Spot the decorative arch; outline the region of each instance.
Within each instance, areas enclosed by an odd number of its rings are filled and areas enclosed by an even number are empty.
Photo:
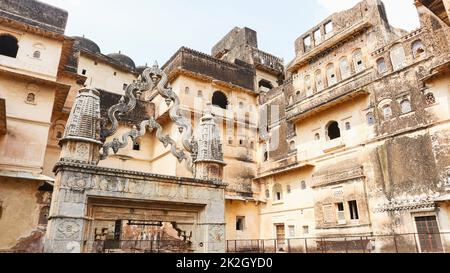
[[[365,66],[363,58],[363,54],[361,49],[357,49],[353,52],[352,57],[353,55],[353,63],[355,70],[356,73],[358,73],[364,70],[365,68]]]
[[[345,56],[341,58],[339,62],[340,71],[342,79],[346,79],[350,77],[351,75],[351,70],[350,65],[346,56]]]
[[[18,51],[19,47],[18,43],[18,39],[12,35],[8,34],[0,34],[0,55],[7,56],[7,57],[16,58],[17,56]]]
[[[425,53],[425,46],[424,46],[422,41],[420,39],[413,42],[411,47],[412,47],[413,58],[417,58],[421,56]]]
[[[282,188],[281,184],[276,183],[273,187],[273,195],[274,201],[279,201],[283,200],[283,186]]]
[[[228,104],[229,104],[227,96],[222,92],[220,91],[215,91],[212,98],[212,104],[215,106],[219,107],[223,109],[227,109]]]
[[[334,65],[335,64],[331,63],[327,65],[326,70],[328,86],[331,86],[337,83],[337,78]]]
[[[332,140],[337,139],[341,137],[341,129],[340,131],[339,125],[337,121],[330,121],[327,126],[327,135],[329,140]]]
[[[379,73],[382,74],[386,73],[387,71],[387,67],[386,62],[384,57],[380,57],[382,58],[377,59],[377,68]]]

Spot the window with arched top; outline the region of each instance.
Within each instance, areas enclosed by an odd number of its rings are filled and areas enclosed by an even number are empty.
[[[227,109],[228,104],[228,100],[227,96],[224,93],[220,91],[215,91],[212,98],[212,105],[219,107],[223,109]]]
[[[190,91],[190,88],[189,87],[185,87],[185,94],[188,95],[189,95]]]
[[[324,83],[321,70],[317,70],[315,73],[315,79],[316,83],[317,91],[320,91],[324,89]]]
[[[306,91],[308,96],[312,95],[312,86],[311,79],[309,75],[308,75],[306,76],[305,77],[304,82]]]
[[[351,123],[350,122],[346,122],[345,124],[345,128],[347,131],[351,130]]]
[[[329,140],[332,140],[337,139],[341,137],[341,133],[338,122],[334,121],[332,121],[328,124],[327,129],[327,135]]]
[[[28,93],[26,98],[26,102],[30,104],[35,104],[35,94],[33,93]]]
[[[293,151],[296,149],[296,144],[294,140],[292,140],[289,144],[290,150]]]
[[[327,78],[328,86],[331,86],[337,83],[337,78],[334,66],[333,64],[329,64],[327,67],[326,71],[327,73]]]
[[[408,99],[404,99],[403,101],[402,99],[400,106],[401,104],[401,110],[403,114],[408,113],[410,113],[412,110],[411,104],[409,100]]]
[[[416,58],[420,57],[421,56],[425,53],[425,48],[421,40],[416,40],[416,41],[412,43],[412,47],[413,57]]]
[[[363,57],[363,54],[361,49],[358,49],[353,52],[353,64],[355,69],[355,73],[358,73],[364,70],[365,68]]]
[[[273,188],[273,195],[274,201],[281,201],[283,198],[283,189],[281,185],[279,184],[275,184]]]
[[[368,125],[371,126],[375,124],[375,118],[373,113],[372,112],[368,112],[366,116]]]
[[[17,57],[18,49],[19,49],[18,42],[17,38],[11,35],[7,34],[1,34],[0,37],[0,55],[6,56],[8,57],[15,58]]]
[[[201,98],[202,96],[203,98],[203,94],[202,90],[198,90],[197,93],[197,97]]]
[[[319,141],[320,139],[320,134],[318,133],[316,133],[314,137],[315,142],[316,141]]]
[[[385,105],[385,107],[384,105],[382,109],[383,111],[383,115],[385,120],[389,120],[392,116],[392,110],[390,105]]]
[[[390,53],[392,65],[394,70],[398,70],[405,67],[406,65],[406,57],[403,45],[399,44],[397,44],[392,48]]]
[[[384,58],[382,57],[377,60],[377,68],[379,73],[382,74],[386,73],[387,71],[387,66]]]
[[[267,92],[273,89],[274,88],[273,84],[269,81],[262,79],[264,80],[260,80],[258,84],[261,91],[266,92]]]
[[[302,190],[306,190],[307,187],[306,182],[307,181],[301,181],[301,188]]]
[[[349,63],[347,57],[342,57],[340,60],[339,65],[340,63],[340,71],[342,79],[346,79],[350,77],[351,75],[351,71]]]
[[[34,51],[33,56],[33,58],[38,59],[42,58],[41,57],[41,52],[39,51]]]

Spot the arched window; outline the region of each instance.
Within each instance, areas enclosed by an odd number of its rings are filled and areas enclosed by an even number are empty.
[[[26,98],[26,102],[30,104],[34,104],[35,102],[35,94],[33,93],[28,93]]]
[[[328,86],[331,86],[337,83],[337,79],[335,71],[334,66],[333,64],[329,64],[327,67],[327,78]]]
[[[362,51],[361,49],[357,49],[353,54],[353,62],[355,70],[355,73],[358,73],[364,70],[365,69],[365,65],[364,64]]]
[[[46,206],[41,208],[39,216],[39,225],[47,225],[48,221],[49,214],[50,210],[50,207],[48,206]]]
[[[347,131],[351,130],[351,123],[350,122],[346,122],[345,125],[345,127]]]
[[[197,95],[197,97],[203,97],[203,93],[202,90],[198,90]]]
[[[301,184],[301,188],[302,190],[306,190],[307,187],[306,182],[307,181],[302,181]]]
[[[340,70],[342,78],[342,79],[346,79],[350,77],[351,75],[351,71],[349,63],[347,57],[344,57],[340,59]]]
[[[392,110],[390,106],[391,105],[386,105],[382,108],[383,110],[383,115],[385,120],[389,120],[392,116]]]
[[[41,55],[41,52],[39,51],[34,51],[33,56],[33,58],[40,59]]]
[[[264,92],[267,92],[273,89],[273,86],[271,82],[263,79],[259,81],[259,89]]]
[[[408,99],[404,99],[401,103],[401,110],[403,114],[411,112],[412,110],[411,104],[409,100]]]
[[[432,105],[436,103],[436,99],[433,93],[429,92],[430,93],[427,93],[425,97],[426,101],[427,106],[428,105]]]
[[[379,58],[377,61],[377,67],[380,74],[383,74],[387,72],[387,68],[386,63],[384,58]]]
[[[294,140],[292,140],[289,145],[291,151],[294,151],[296,148],[296,144]]]
[[[414,59],[419,57],[425,53],[425,48],[421,40],[418,40],[412,43],[412,49]]]
[[[372,112],[368,112],[366,116],[368,125],[371,126],[375,124],[375,118]]]
[[[283,198],[283,189],[281,185],[279,184],[275,184],[273,188],[273,195],[274,201],[281,201]]]
[[[215,91],[212,98],[212,104],[215,106],[219,107],[223,109],[227,109],[228,104],[228,100],[226,95],[223,93],[219,91]]]
[[[320,140],[320,134],[318,133],[316,133],[314,137],[315,140],[318,141]]]
[[[331,121],[327,127],[327,133],[329,140],[332,140],[337,139],[341,137],[341,134],[338,122],[334,121]]]
[[[263,161],[266,162],[267,162],[269,158],[269,154],[267,150],[266,149],[263,153]]]
[[[188,95],[189,95],[190,91],[189,87],[185,87],[185,94]]]
[[[390,54],[393,67],[394,70],[397,70],[402,68],[406,66],[406,58],[404,49],[402,45],[400,44],[398,44],[392,48]]]
[[[265,192],[266,198],[270,198],[270,192],[268,188]]]
[[[9,57],[15,58],[17,57],[18,49],[19,49],[18,42],[17,38],[11,35],[5,34],[1,35],[0,36],[0,55],[8,56]]]
[[[317,91],[320,91],[324,89],[324,84],[322,76],[321,70],[317,70],[315,73],[315,79],[316,83]]]

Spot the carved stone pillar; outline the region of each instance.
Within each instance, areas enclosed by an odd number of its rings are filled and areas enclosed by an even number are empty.
[[[64,170],[64,166],[72,164],[81,165],[97,165],[99,161],[99,151],[102,144],[99,140],[100,101],[98,91],[87,89],[81,89],[76,99],[69,118],[64,136],[60,142],[62,149],[60,161],[55,168],[56,176],[47,232],[46,235],[44,251],[54,253],[78,253],[82,251],[83,245],[83,239],[87,201],[87,197],[85,191],[87,187],[92,182],[89,175],[85,175],[81,174],[82,168],[76,172]]]

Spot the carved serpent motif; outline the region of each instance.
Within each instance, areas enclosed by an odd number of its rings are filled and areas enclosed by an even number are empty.
[[[167,75],[156,65],[151,68],[146,68],[137,81],[127,87],[126,94],[129,103],[125,103],[125,98],[122,97],[118,104],[111,107],[108,111],[108,117],[111,124],[110,128],[102,129],[101,135],[103,140],[117,132],[118,126],[118,121],[115,114],[123,115],[133,110],[136,106],[137,100],[134,94],[140,95],[144,91],[152,90],[156,87],[159,94],[165,99],[168,106],[173,103],[169,111],[170,118],[179,128],[180,133],[182,133],[182,140],[184,149],[193,154],[192,156],[187,155],[183,150],[177,148],[176,142],[168,135],[164,135],[161,125],[153,118],[141,122],[139,129],[134,126],[133,129],[123,134],[121,138],[114,138],[112,142],[105,143],[102,148],[101,160],[105,160],[109,155],[110,148],[116,153],[120,150],[128,146],[130,137],[135,144],[139,138],[146,134],[147,130],[151,131],[156,130],[156,136],[159,141],[163,143],[164,147],[171,146],[171,153],[177,158],[180,163],[185,160],[187,169],[193,172],[193,159],[196,155],[196,141],[192,138],[193,133],[192,126],[189,120],[183,117],[180,112],[180,101],[178,97],[171,88],[166,88],[168,81]]]

